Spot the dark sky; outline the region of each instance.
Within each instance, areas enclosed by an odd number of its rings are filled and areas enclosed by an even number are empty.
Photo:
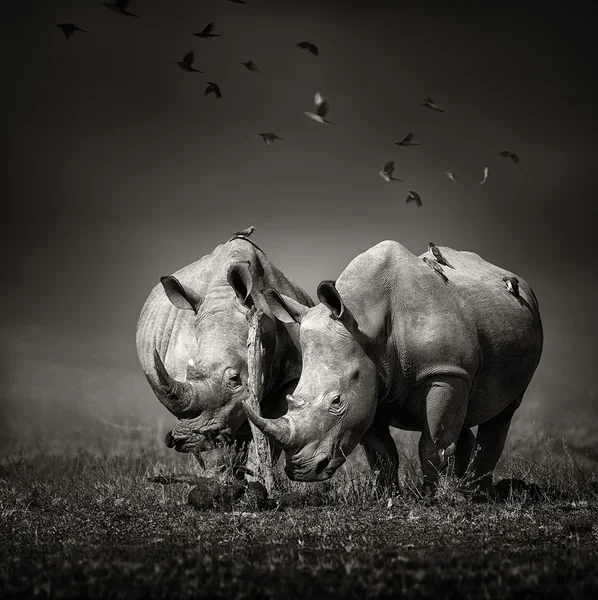
[[[533,2],[419,3],[249,0],[245,6],[222,0],[186,1],[133,0],[129,8],[142,18],[121,17],[95,1],[20,1],[4,8],[4,137],[9,156],[2,163],[4,287],[0,336],[4,361],[0,390],[4,419],[15,423],[24,408],[31,422],[72,406],[120,413],[121,418],[165,414],[144,380],[134,348],[135,326],[143,302],[161,275],[168,274],[211,251],[235,230],[255,224],[254,239],[283,271],[314,296],[320,279],[335,279],[353,257],[385,238],[397,240],[419,255],[429,242],[473,252],[525,278],[537,292],[545,326],[545,352],[527,401],[542,412],[597,404],[595,379],[598,290],[593,256],[596,224],[594,83],[589,3],[545,4]],[[304,117],[317,91],[330,98],[332,126],[322,126]],[[387,160],[395,160],[402,183],[387,184],[376,173]],[[196,66],[206,74],[185,73],[172,63],[194,49]],[[66,41],[55,23],[71,22],[91,31]],[[202,41],[191,35],[213,20],[221,37]],[[401,149],[392,144],[412,130],[422,146]],[[294,47],[301,40],[314,41],[321,50],[318,59]],[[267,148],[256,134],[271,130],[286,139]],[[206,80],[218,82],[225,98],[203,97]],[[418,103],[430,94],[447,113],[429,112]],[[408,189],[419,191],[425,207],[404,204]],[[269,79],[247,72],[239,63],[253,59]],[[505,148],[517,152],[521,161],[517,167],[497,154]],[[462,181],[455,185],[443,175],[451,167]],[[485,186],[478,185],[485,165],[491,170]]]

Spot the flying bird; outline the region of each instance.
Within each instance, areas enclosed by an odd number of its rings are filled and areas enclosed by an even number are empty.
[[[276,134],[271,132],[266,132],[264,133],[260,133],[258,134],[263,140],[265,144],[269,147],[270,147],[271,143],[275,141],[276,140],[284,140]]]
[[[411,202],[415,202],[418,207],[424,206],[420,196],[417,192],[411,191],[409,191],[408,196],[406,200],[406,204]]]
[[[402,140],[393,143],[396,145],[404,147],[409,146],[417,145],[421,145],[420,143],[414,142],[412,141],[414,137],[414,133],[409,132]]]
[[[489,169],[486,165],[483,170],[483,179],[484,180],[480,181],[480,185],[484,184],[488,177]]]
[[[388,182],[393,181],[397,181],[401,182],[404,181],[393,176],[394,168],[395,170],[395,165],[394,161],[388,161],[379,172],[379,174],[384,180]]]
[[[422,100],[421,105],[431,110],[444,113],[446,111],[440,107],[436,104],[432,98],[432,97],[427,96],[422,98]]]
[[[264,73],[260,70],[254,61],[250,60],[248,61],[240,63],[247,68],[246,69],[252,72],[259,72],[263,77],[267,78]]]
[[[304,112],[304,114],[316,121],[320,123],[334,124],[325,118],[329,111],[330,107],[329,101],[323,98],[319,92],[316,92],[314,98],[314,102],[316,106],[316,113],[308,112]]]
[[[426,256],[421,259],[440,276],[443,280],[446,285],[449,281],[448,277],[445,275],[444,271],[440,265],[435,260],[427,258]]]
[[[507,150],[502,150],[504,151],[499,152],[499,156],[506,158],[508,158],[515,164],[519,164],[519,160],[518,156],[514,153]]]
[[[503,282],[504,280],[507,290],[513,295],[519,299],[520,295],[519,290],[519,282],[518,278],[514,277],[503,277]]]
[[[208,84],[205,90],[204,95],[208,95],[212,93],[217,97],[215,98],[219,99],[223,97],[220,89],[218,85],[219,84],[213,83],[215,82],[208,81],[207,84]]]
[[[67,23],[63,24],[57,24],[56,26],[61,29],[65,36],[67,41],[74,33],[76,31],[87,33],[91,33],[90,31],[82,29],[75,25],[71,23]]]
[[[181,61],[173,61],[183,70],[189,72],[194,72],[203,73],[203,72],[192,67],[194,60],[194,51],[189,51],[191,52],[186,53]]]
[[[433,255],[436,262],[440,264],[440,265],[444,265],[454,269],[454,268],[445,258],[442,254],[440,250],[436,247],[434,243],[429,242],[429,251]]]
[[[255,226],[251,226],[247,228],[232,234],[234,238],[234,236],[249,237],[256,230]]]
[[[116,0],[113,2],[102,2],[108,8],[123,15],[139,18],[139,16],[128,11],[127,8],[130,3],[130,0]]]
[[[454,170],[450,169],[446,171],[445,174],[451,181],[456,182],[456,173]]]
[[[299,42],[296,46],[302,49],[307,50],[314,55],[317,56],[319,55],[319,51],[316,45],[310,42],[304,41],[303,42]]]
[[[221,37],[221,34],[212,33],[215,24],[214,22],[210,22],[199,32],[192,34],[195,36],[200,38],[207,39],[213,37]]]

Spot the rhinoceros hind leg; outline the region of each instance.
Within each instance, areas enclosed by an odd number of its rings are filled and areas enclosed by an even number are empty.
[[[455,463],[454,472],[456,477],[463,478],[466,474],[472,458],[473,451],[475,447],[476,439],[472,431],[468,428],[464,428],[461,432],[458,439],[455,455]]]
[[[368,429],[360,442],[363,448],[370,467],[374,472],[377,472],[376,481],[376,487],[381,491],[391,493],[398,490],[398,477],[399,457],[396,445],[390,433],[388,422],[383,421],[377,422],[376,419],[369,429]]]
[[[467,409],[468,388],[464,380],[458,377],[448,376],[440,376],[427,383],[422,390],[426,413],[422,435],[419,444],[419,452],[424,481],[424,493],[435,491],[440,472],[445,468],[447,459],[454,451],[461,433]]]
[[[513,414],[521,403],[522,395],[500,413],[485,423],[479,425],[476,440],[477,448],[472,467],[474,485],[480,493],[493,497],[493,472],[502,453]]]

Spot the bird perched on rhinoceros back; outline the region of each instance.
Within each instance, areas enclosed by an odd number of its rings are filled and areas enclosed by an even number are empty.
[[[445,284],[449,283],[449,280],[441,266],[436,260],[428,258],[425,255],[422,259],[443,281]]]
[[[507,276],[502,278],[507,289],[511,294],[517,298],[519,298],[519,281],[517,277],[511,277]]]
[[[454,268],[446,259],[442,254],[440,250],[433,242],[429,242],[429,247],[428,251],[432,254],[434,258],[439,264],[447,266],[450,268]]]
[[[252,225],[252,226],[249,227],[239,231],[233,234],[233,236],[230,241],[235,237],[238,236],[247,237],[251,236],[254,231],[255,231],[256,227]]]
[[[388,426],[422,432],[419,449],[425,489],[434,489],[445,458],[454,453],[456,474],[465,474],[476,442],[479,446],[471,467],[473,479],[482,490],[492,493],[492,473],[503,449],[509,425],[540,360],[543,343],[543,332],[537,301],[529,285],[520,278],[520,292],[526,303],[513,303],[505,292],[502,277],[506,273],[475,254],[443,247],[443,252],[455,267],[450,289],[438,286],[424,262],[396,241],[383,241],[355,258],[334,282],[322,282],[318,288],[319,305],[311,308],[274,291],[265,296],[275,316],[285,323],[299,323],[304,366],[295,392],[288,398],[289,412],[276,420],[257,416],[247,404],[243,405],[251,421],[285,451],[287,476],[300,481],[322,481],[330,478],[360,442],[370,465],[379,472],[378,484],[396,487],[398,479],[398,452]],[[476,440],[470,429],[478,425]]]
[[[263,297],[264,289],[274,288],[300,302],[314,305],[309,296],[282,273],[255,244],[246,238],[239,238],[218,246],[212,253],[170,275],[161,278],[161,282],[154,287],[144,305],[137,325],[136,344],[140,362],[150,386],[159,400],[178,420],[172,432],[167,435],[166,444],[181,452],[200,453],[231,441],[249,441],[251,434],[241,403],[247,396],[247,360],[248,314],[254,306],[264,311],[262,338],[265,351],[264,368],[265,383],[262,409],[265,413],[282,414],[286,409],[285,395],[296,386],[301,366],[297,325],[287,326],[276,321]]]

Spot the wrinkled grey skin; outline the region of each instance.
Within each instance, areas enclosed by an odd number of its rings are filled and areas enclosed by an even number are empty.
[[[398,454],[388,426],[422,432],[419,451],[426,490],[434,489],[441,469],[450,455],[455,454],[457,475],[464,475],[476,440],[479,448],[472,464],[472,474],[484,492],[492,493],[492,473],[502,452],[512,416],[518,406],[539,362],[544,339],[537,301],[528,284],[520,278],[521,300],[517,300],[506,290],[502,277],[514,275],[483,260],[478,255],[442,247],[441,252],[455,268],[445,270],[450,281],[446,285],[425,263],[397,242],[384,241],[355,258],[335,282],[322,282],[318,289],[319,305],[311,308],[275,292],[267,295],[270,306],[280,321],[300,323],[300,339],[303,357],[303,372],[294,394],[288,398],[289,412],[276,420],[261,419],[245,406],[250,419],[286,451],[286,471],[291,480],[318,481],[329,479],[358,443],[362,443],[370,465],[379,472],[379,485],[396,487],[398,474]],[[478,425],[477,441],[469,428]]]
[[[200,453],[235,440],[248,441],[251,435],[241,402],[247,398],[247,360],[248,314],[253,304],[264,311],[262,339],[266,354],[264,361],[265,390],[262,405],[263,413],[274,417],[286,411],[285,395],[294,389],[300,373],[301,363],[297,324],[283,324],[274,318],[263,297],[265,288],[273,288],[304,304],[314,306],[309,296],[277,269],[253,242],[241,237],[218,246],[212,253],[166,277],[154,287],[144,305],[137,326],[136,342],[139,358],[146,377],[157,398],[178,420],[172,432],[166,435],[166,444],[181,452]]]

